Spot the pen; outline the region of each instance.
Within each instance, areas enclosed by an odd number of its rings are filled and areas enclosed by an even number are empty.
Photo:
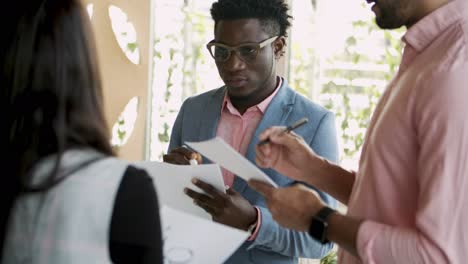
[[[299,127],[308,122],[308,118],[303,118],[299,120],[291,125],[287,126],[283,131],[283,133],[286,133],[291,131]],[[258,146],[261,146],[266,144],[270,142],[269,138],[266,138],[268,139],[262,141],[258,143]]]

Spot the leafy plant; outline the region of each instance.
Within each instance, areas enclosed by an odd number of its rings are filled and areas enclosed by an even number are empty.
[[[158,125],[154,128],[151,146],[151,159],[160,159],[166,150],[169,142],[172,126],[183,100],[190,96],[207,90],[206,85],[213,85],[211,80],[207,81],[202,79],[208,77],[213,78],[213,72],[206,73],[209,64],[214,66],[211,60],[207,61],[204,55],[208,35],[212,34],[211,18],[207,15],[209,11],[199,10],[200,1],[186,0],[175,1],[171,0],[161,0],[156,4],[161,5],[157,9],[156,19],[164,16],[158,16],[159,13],[175,12],[178,14],[170,22],[170,27],[168,31],[166,26],[161,26],[161,23],[169,23],[165,19],[155,23],[161,27],[157,32],[157,38],[154,44],[154,77],[153,100],[153,120]]]
[[[343,51],[329,59],[329,65],[346,64],[347,68],[331,69],[324,73],[332,80],[322,87],[321,94],[328,95],[325,105],[336,114],[340,129],[343,148],[342,160],[357,160],[364,140],[366,130],[372,113],[384,89],[397,70],[401,57],[401,48],[400,41],[402,30],[392,31],[381,31],[372,20],[358,20],[353,23],[353,29],[346,41]],[[361,48],[365,43],[379,38],[382,50],[379,56],[371,55]]]
[[[335,250],[331,250],[329,254],[320,260],[320,264],[337,264],[337,251]]]

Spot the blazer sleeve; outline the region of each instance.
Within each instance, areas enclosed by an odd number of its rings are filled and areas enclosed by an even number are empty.
[[[330,243],[323,245],[314,239],[306,232],[300,232],[291,230],[280,226],[274,221],[271,214],[267,208],[256,206],[261,210],[262,223],[258,234],[256,238],[249,247],[249,249],[256,248],[281,254],[287,256],[310,258],[323,258],[332,248],[334,244]],[[321,119],[314,135],[309,143],[316,153],[334,162],[338,162],[338,152],[335,123],[333,113],[327,112]],[[321,197],[330,207],[336,207],[336,200],[327,194],[319,191]]]

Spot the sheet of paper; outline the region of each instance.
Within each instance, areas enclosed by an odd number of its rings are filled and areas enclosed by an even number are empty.
[[[261,170],[239,153],[221,139],[217,137],[210,140],[199,142],[184,142],[189,146],[215,163],[216,163],[247,181],[251,179],[255,179],[269,183],[276,188],[277,184],[274,182]]]
[[[199,218],[172,208],[167,206],[163,206],[160,211],[163,232],[164,250],[164,264],[177,263],[204,264],[209,263],[222,263],[233,254],[236,249],[241,246],[248,237],[248,233],[240,230],[236,229],[211,221]]]
[[[144,161],[134,163],[135,166],[145,169],[153,179],[159,200],[160,204],[164,204],[183,211],[189,213],[211,220],[211,216],[202,209],[194,204],[192,199],[185,194],[182,190],[186,187],[190,188],[196,191],[202,192],[200,189],[191,183],[191,178],[197,178],[212,185],[217,189],[225,193],[224,182],[220,168],[217,164],[185,165],[176,165],[167,163],[151,161]]]

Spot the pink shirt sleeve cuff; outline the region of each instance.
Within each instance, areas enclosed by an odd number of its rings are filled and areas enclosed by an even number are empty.
[[[253,207],[256,209],[257,213],[257,224],[255,229],[251,236],[246,240],[249,241],[254,241],[257,236],[260,229],[261,223],[262,221],[261,214],[260,210],[256,207]]]
[[[369,221],[364,221],[360,226],[358,231],[356,244],[358,253],[360,258],[363,263],[375,263],[373,259],[373,246],[375,238],[380,232],[382,228],[379,224]]]

